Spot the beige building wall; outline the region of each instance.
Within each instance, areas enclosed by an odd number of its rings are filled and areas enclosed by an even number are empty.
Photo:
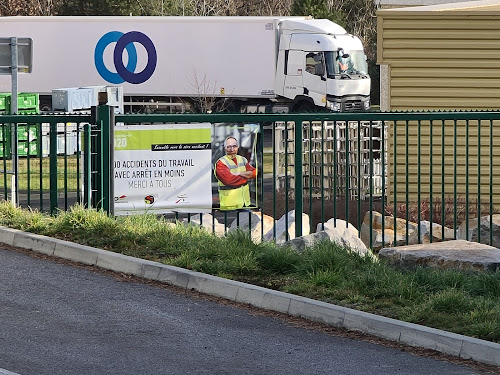
[[[386,9],[407,7],[422,6],[433,5],[437,5],[446,3],[469,2],[472,0],[374,0],[376,5],[378,9]]]
[[[381,10],[377,12],[378,32],[377,62],[381,67],[381,111],[433,110],[449,111],[460,110],[498,110],[500,106],[500,1],[489,0]],[[486,203],[490,198],[490,185],[496,186],[500,185],[500,163],[495,163],[498,157],[491,159],[489,154],[500,155],[500,123],[481,122],[480,138],[478,134],[478,122],[473,123],[446,121],[443,128],[441,121],[432,124],[432,153],[430,146],[430,122],[421,122],[420,154],[418,150],[417,123],[408,123],[408,149],[406,145],[406,124],[389,127],[389,150],[397,149],[396,153],[389,151],[389,199],[394,201],[394,192],[399,203],[406,199],[406,183],[408,174],[410,200],[416,199],[418,186],[418,166],[420,162],[421,199],[429,199],[432,185],[432,197],[441,199],[443,188],[447,197],[452,197],[456,193],[464,199],[468,189],[470,200],[475,202],[480,184],[481,202]],[[500,208],[500,194],[493,188],[493,203]],[[467,126],[469,130],[468,144],[466,138]],[[481,173],[478,178],[478,159]],[[467,153],[469,157],[469,168],[466,161]]]
[[[377,14],[378,29],[377,56],[377,63],[386,67],[387,71],[384,79],[389,87],[384,88],[387,110],[401,110],[496,109],[500,107],[500,1],[479,1],[475,2],[381,10]],[[467,8],[468,4],[475,7]],[[486,3],[490,5],[479,6]]]
[[[495,207],[500,207],[500,166],[498,162],[500,157],[500,121],[470,121],[438,120],[434,121],[401,121],[389,124],[388,196],[390,203],[394,202],[395,195],[397,203],[405,203],[407,187],[409,202],[416,202],[419,194],[422,201],[452,201],[456,195],[458,201],[465,202],[468,193],[470,206],[476,205],[479,196],[483,210],[488,207],[491,200]]]

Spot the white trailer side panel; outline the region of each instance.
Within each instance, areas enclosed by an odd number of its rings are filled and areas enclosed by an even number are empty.
[[[49,95],[55,88],[115,84],[105,80],[98,72],[94,60],[96,45],[103,35],[112,31],[123,33],[137,31],[146,35],[154,46],[157,56],[157,64],[151,77],[142,83],[121,83],[125,95],[156,95],[179,96],[221,95],[221,89],[226,96],[237,97],[274,97],[276,46],[276,19],[268,17],[0,17],[0,37],[29,37],[33,39],[33,69],[31,74],[18,74],[18,90],[24,92],[36,92]],[[134,46],[137,56],[137,66],[130,73],[137,74],[144,70],[148,63],[148,54],[142,44],[134,42],[128,48]],[[102,54],[106,69],[113,73],[117,72],[113,58],[116,41],[107,45]],[[9,92],[11,88],[11,76],[0,76],[0,92]],[[128,52],[123,52],[123,65],[127,66]]]

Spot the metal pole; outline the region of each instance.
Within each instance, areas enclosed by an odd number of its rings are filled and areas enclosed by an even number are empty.
[[[11,88],[11,114],[17,114],[18,110],[18,64],[17,37],[11,37],[11,77],[12,81]],[[19,165],[18,160],[18,146],[17,127],[17,123],[13,123],[12,126],[11,143],[12,157],[14,176],[12,190],[12,199],[15,205],[19,200],[18,177],[18,169]]]

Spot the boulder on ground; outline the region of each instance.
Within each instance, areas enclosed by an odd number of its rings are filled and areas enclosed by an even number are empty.
[[[455,231],[450,228],[444,227],[436,223],[432,223],[432,242],[439,242],[453,240],[455,239]],[[420,243],[431,243],[431,223],[428,221],[420,221]],[[444,229],[444,237],[443,234],[443,227]]]
[[[208,213],[204,213],[200,214],[190,214],[189,218],[183,218],[182,223],[186,225],[190,224],[193,225],[198,225],[205,229],[208,233],[214,233],[218,236],[223,236],[225,233],[225,229],[223,224],[219,223],[217,219]]]
[[[467,222],[465,221],[461,223],[457,231],[457,239],[463,239],[478,242],[500,248],[500,214],[491,215],[491,223],[490,220],[490,216],[488,215],[480,218],[480,222],[479,226],[477,217],[468,221],[468,237],[467,234]],[[492,241],[490,244],[490,227],[491,225]]]
[[[367,247],[370,248],[370,231],[371,233],[371,248],[376,251],[387,246],[405,245],[408,237],[408,244],[414,244],[418,243],[418,225],[415,223],[391,216],[385,216],[382,221],[382,214],[375,211],[368,211],[365,215],[362,225],[360,238]],[[384,229],[382,232],[382,223],[384,223]]]
[[[329,228],[309,235],[298,237],[286,242],[286,244],[298,251],[302,251],[306,248],[312,246],[316,243],[326,240],[337,244],[361,255],[371,254],[371,253],[360,239],[355,228],[352,231],[349,227],[347,228],[336,227],[331,229]]]
[[[323,223],[318,223],[317,225],[316,232],[318,232],[329,229],[345,229],[349,228],[354,235],[354,231],[359,236],[358,231],[353,225],[349,223],[344,220],[340,219],[330,218],[327,222]]]
[[[500,249],[488,245],[462,240],[451,240],[451,241],[393,247],[379,250],[379,259],[387,259],[391,264],[412,268],[421,266],[445,269],[472,270],[489,270],[494,271],[500,269]]]
[[[282,216],[276,223],[276,230],[275,228],[276,237],[275,241],[277,244],[281,244],[291,239],[295,238],[295,223],[296,219],[295,214],[295,209]],[[302,235],[308,235],[310,232],[310,228],[309,217],[307,214],[303,213],[301,218],[302,222]],[[269,241],[274,240],[274,231],[271,226],[271,230],[267,232],[264,236],[264,240]]]
[[[238,230],[249,233],[254,243],[260,243],[263,236],[267,233],[272,230],[274,223],[274,219],[270,216],[264,214],[260,212],[238,212],[237,218],[233,220],[231,224],[228,232],[232,232]]]

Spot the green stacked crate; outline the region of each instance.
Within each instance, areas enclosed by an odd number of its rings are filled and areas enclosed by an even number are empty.
[[[39,147],[40,142],[38,141],[40,140],[37,140],[29,142],[29,155],[39,157],[41,152],[41,147]]]
[[[28,151],[30,156],[38,156],[39,152],[38,142],[37,140],[29,142],[27,141],[20,141],[18,144],[18,156],[28,156]]]
[[[0,124],[0,158],[6,157],[10,157],[10,133],[8,125]],[[10,112],[9,101],[10,94],[0,93],[0,114],[7,114]]]
[[[18,124],[18,128],[17,132],[18,138],[18,146],[17,148],[19,156],[40,156],[39,137],[39,124]],[[17,114],[39,114],[39,94],[35,93],[18,93],[17,110]],[[4,148],[6,157],[11,157],[11,132],[9,126],[0,126],[0,157],[4,157]],[[12,114],[12,96],[8,93],[0,93],[0,113]],[[5,142],[5,148],[2,146]]]
[[[11,146],[10,137],[10,124],[0,124],[0,158],[4,158],[4,154],[8,159],[10,156],[10,144]]]
[[[9,139],[10,133],[8,125],[4,124],[0,124],[0,142],[2,142],[8,139]]]
[[[39,128],[38,124],[20,124],[18,127],[18,145],[22,145],[22,147],[18,147],[18,155],[21,156],[39,156],[40,147],[38,147],[38,128]],[[18,93],[18,114],[39,114],[39,95],[36,93]]]
[[[8,100],[10,96],[10,94],[0,93],[0,114],[7,114],[11,111],[7,110],[10,109],[10,106],[8,102]],[[8,108],[8,104],[9,106]]]
[[[18,93],[18,101],[17,106],[18,110],[18,114],[39,114],[39,94],[35,93]],[[12,113],[11,109],[12,104],[11,95],[7,93],[6,102],[6,106],[8,113]]]
[[[36,124],[29,124],[31,125],[24,124],[20,124],[19,123],[17,133],[18,131],[18,140],[21,141],[32,141],[37,139],[38,137],[38,125]]]
[[[28,151],[30,156],[39,156],[40,147],[38,147],[39,139],[38,132],[39,134],[39,126],[36,124],[29,124],[31,125],[24,124],[20,124],[17,131],[18,137],[18,156],[27,156]]]
[[[28,150],[28,143],[26,142],[19,142],[18,145],[17,150],[18,156],[27,156]]]
[[[10,142],[0,142],[0,158],[3,158],[5,154],[6,158],[10,158],[11,155],[9,154],[11,153],[10,146]]]

